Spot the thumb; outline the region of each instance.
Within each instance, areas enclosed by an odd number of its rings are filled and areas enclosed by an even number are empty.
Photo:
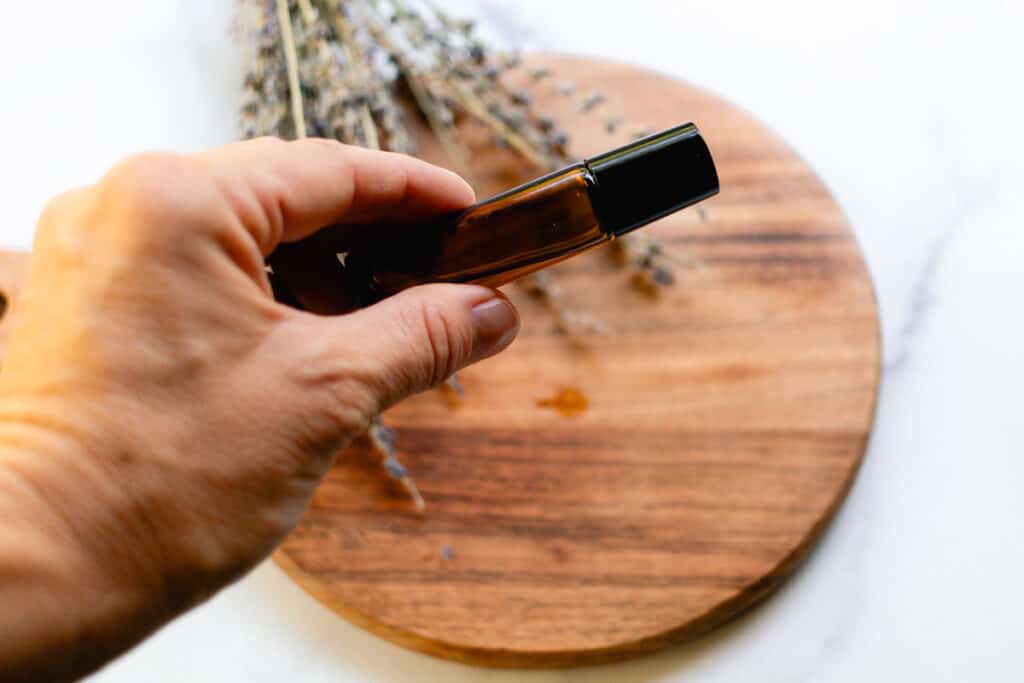
[[[357,368],[361,382],[374,396],[368,397],[382,410],[411,395],[438,385],[459,369],[498,353],[511,343],[519,329],[519,315],[510,301],[498,291],[475,285],[433,284],[408,289],[367,308],[343,316],[327,319],[333,329],[330,333],[335,350],[344,354],[351,367]]]

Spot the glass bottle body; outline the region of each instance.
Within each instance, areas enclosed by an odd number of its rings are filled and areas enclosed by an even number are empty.
[[[390,225],[359,228],[344,226],[323,229],[298,243],[283,245],[269,258],[275,295],[284,302],[318,313],[337,313],[363,306],[412,286],[429,282],[478,283],[495,287],[596,246],[718,193],[718,176],[708,148],[695,124],[687,123],[632,142],[523,185],[463,211],[440,217],[423,225]]]
[[[593,182],[585,165],[576,164],[456,213],[445,215],[425,224],[402,226],[379,226],[371,229],[327,228],[304,241],[283,246],[271,259],[275,291],[289,303],[319,313],[335,313],[363,306],[407,288],[429,282],[476,283],[496,287],[612,239],[601,227],[592,204],[590,190]]]

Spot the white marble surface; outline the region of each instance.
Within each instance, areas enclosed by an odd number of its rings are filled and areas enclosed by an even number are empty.
[[[570,672],[496,672],[463,667],[401,650],[345,624],[304,594],[269,563],[94,677],[94,681],[336,681],[569,682],[961,680],[1006,681],[1024,679],[1024,424],[1021,387],[1024,383],[1024,88],[1024,10],[1019,0],[661,0],[558,2],[550,0],[451,0],[444,4],[486,15],[490,34],[534,48],[593,53],[649,65],[708,87],[751,111],[783,135],[818,170],[846,210],[862,242],[880,296],[884,333],[885,378],[869,455],[849,499],[810,561],[777,596],[742,620],[695,643],[627,664]],[[36,215],[49,195],[90,180],[119,155],[145,148],[197,149],[232,139],[238,64],[227,40],[231,0],[56,1],[4,3],[5,40],[0,41],[1,129],[0,190],[5,208],[0,245],[28,248]]]

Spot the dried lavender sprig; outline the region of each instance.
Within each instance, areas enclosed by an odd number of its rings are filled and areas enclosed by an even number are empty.
[[[459,379],[457,374],[452,374],[444,383],[445,387],[457,396],[463,396],[465,392]]]
[[[593,91],[583,98],[578,105],[577,109],[581,113],[587,113],[606,101],[606,98],[604,94],[598,91]]]
[[[346,105],[347,89],[344,82],[346,74],[324,36],[322,25],[318,24],[318,16],[308,0],[298,0],[298,5],[302,28],[298,33],[302,59],[300,67],[300,82],[309,94],[307,108],[310,129],[316,134],[367,143],[360,133],[359,114]]]
[[[462,105],[482,123],[492,129],[499,141],[517,151],[540,168],[551,169],[559,167],[566,156],[565,142],[550,135],[552,131],[539,126],[539,118],[531,111],[532,97],[527,90],[510,91],[497,75],[502,71],[517,67],[520,61],[518,57],[506,57],[501,60],[501,67],[473,68],[467,62],[466,57],[453,52],[449,63],[443,70],[446,79],[457,91],[456,95]]]
[[[393,11],[389,18],[401,31],[402,38],[417,52],[421,64],[426,58],[429,68],[405,69],[416,73],[435,97],[442,100],[450,99],[494,132],[497,140],[530,159],[541,168],[550,168],[557,165],[555,155],[547,153],[551,146],[533,126],[523,125],[529,117],[519,93],[507,95],[496,77],[500,70],[514,68],[520,62],[515,55],[500,60],[500,69],[486,62],[486,49],[472,35],[472,23],[455,21],[436,8],[433,15],[442,30],[430,26],[422,14],[414,11],[403,0],[392,0],[388,5]],[[378,39],[385,43],[392,42],[386,32],[377,26]],[[403,48],[392,45],[391,52],[404,57]],[[373,0],[370,4],[381,14],[383,4]]]
[[[426,118],[429,126],[441,144],[445,152],[455,166],[458,173],[468,180],[473,179],[469,166],[467,149],[457,140],[453,127],[450,113],[440,107],[433,94],[426,89],[420,81],[421,73],[404,52],[397,47],[384,30],[372,22],[368,22],[367,27],[376,40],[386,48],[402,74],[417,105]],[[377,10],[377,2],[370,0],[373,7]]]
[[[554,164],[551,157],[539,152],[525,141],[522,136],[515,132],[503,121],[494,116],[476,96],[461,83],[456,82],[451,85],[460,98],[462,103],[477,119],[486,124],[496,131],[500,139],[504,140],[520,154],[541,168],[551,168]]]
[[[285,64],[280,54],[280,29],[276,17],[275,0],[243,0],[239,25],[252,46],[245,54],[245,76],[243,80],[242,110],[240,120],[242,137],[246,139],[263,135],[291,137],[288,103],[289,95]]]
[[[425,512],[426,506],[425,501],[407,470],[398,458],[395,446],[397,437],[395,432],[384,425],[379,416],[372,421],[367,434],[374,449],[381,457],[381,463],[391,478],[399,482],[407,492],[412,500],[416,511],[421,514]]]
[[[669,264],[684,268],[698,268],[700,264],[696,259],[681,258],[669,253],[659,239],[648,235],[631,235],[629,239],[616,240],[612,243],[610,253],[622,262],[630,263],[634,269],[630,282],[639,290],[652,296],[657,295],[659,289],[674,284],[675,276]]]
[[[425,80],[430,89],[452,99],[475,118],[493,131],[499,139],[541,168],[551,168],[555,161],[536,145],[532,145],[510,126],[502,115],[510,109],[506,102],[486,101],[482,94],[496,91],[492,79],[484,77],[485,69],[481,69],[477,62],[481,62],[485,56],[480,43],[472,43],[467,51],[470,63],[458,57],[458,48],[442,40],[427,28],[421,15],[410,10],[402,0],[392,0],[391,4],[397,24],[404,28],[408,39],[416,46],[430,53],[435,59],[435,71],[419,70],[416,75]],[[386,36],[382,36],[381,41],[391,44],[393,50],[401,54],[401,50]],[[442,24],[446,21],[439,17]]]
[[[374,60],[374,53],[378,51],[377,43],[366,45],[355,27],[359,21],[366,22],[357,11],[366,3],[353,3],[348,0],[318,0],[318,4],[322,8],[338,39],[349,48],[347,53],[352,60],[361,65],[362,77],[365,83],[368,106],[385,137],[384,146],[391,151],[410,154],[414,151],[414,143],[405,122],[403,111],[396,102],[394,87],[396,76],[390,69],[390,63]]]
[[[374,149],[381,149],[381,143],[376,123],[370,107],[371,97],[375,91],[371,69],[367,65],[365,57],[361,54],[353,33],[340,9],[334,7],[335,11],[327,15],[336,35],[335,46],[341,53],[348,68],[345,72],[323,34],[318,36],[319,42],[318,50],[331,65],[330,69],[338,74],[333,78],[322,79],[317,83],[322,93],[326,87],[329,99],[321,104],[322,109],[340,111],[340,117],[349,124],[342,127],[346,130],[345,141]],[[315,28],[318,16],[309,0],[298,0],[309,29]]]

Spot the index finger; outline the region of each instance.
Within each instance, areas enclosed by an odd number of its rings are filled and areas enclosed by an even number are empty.
[[[464,208],[474,201],[474,192],[467,182],[454,173],[406,155],[351,146],[332,140],[310,138],[288,142],[273,138],[261,138],[227,145],[195,156],[216,178],[236,214],[256,240],[264,256],[269,255],[279,243],[300,240],[325,226],[334,224],[353,225],[387,221],[410,221]]]

